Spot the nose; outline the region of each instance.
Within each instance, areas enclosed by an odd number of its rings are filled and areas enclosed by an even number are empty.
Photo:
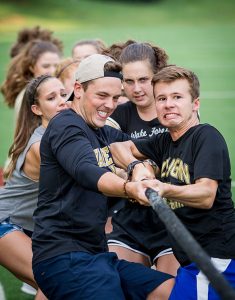
[[[134,83],[133,91],[136,93],[140,92],[141,88],[139,83],[137,82]]]
[[[165,102],[165,106],[168,107],[173,107],[174,106],[174,102],[172,98],[168,97]]]
[[[64,107],[66,104],[66,99],[64,97],[60,96],[58,104],[59,107]]]
[[[114,110],[115,109],[117,105],[117,101],[114,101],[112,97],[110,97],[110,99],[109,97],[105,103],[105,107],[111,110]]]
[[[49,67],[47,73],[52,76],[54,75],[56,70],[56,66],[53,65]]]

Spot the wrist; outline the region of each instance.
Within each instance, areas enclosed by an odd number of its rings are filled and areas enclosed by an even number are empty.
[[[153,171],[155,176],[157,173],[158,167],[156,163],[151,159],[147,159],[143,161],[144,166],[145,164],[149,164],[147,165],[151,166],[151,167]]]
[[[127,179],[125,182],[124,180],[123,187],[124,197],[127,198],[128,198],[128,196],[127,187],[126,187],[129,181]]]
[[[128,183],[130,186],[131,182],[128,180],[126,180],[123,184],[123,189],[125,198],[127,198],[130,202],[134,203],[138,202],[136,200],[129,197],[130,192],[129,194],[127,186]]]
[[[132,176],[133,172],[133,171],[136,165],[141,164],[143,164],[143,161],[137,160],[136,160],[132,162],[127,166],[127,177],[129,181]]]

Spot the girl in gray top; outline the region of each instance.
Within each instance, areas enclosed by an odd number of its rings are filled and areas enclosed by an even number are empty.
[[[43,75],[29,82],[26,89],[15,132],[14,141],[9,151],[10,162],[5,172],[6,183],[4,187],[0,188],[0,264],[5,267],[13,273],[20,279],[34,287],[37,288],[32,271],[32,254],[31,239],[28,235],[33,232],[33,214],[37,202],[40,161],[39,147],[41,138],[48,124],[50,119],[60,111],[66,108],[65,101],[67,97],[63,84],[55,77],[48,75]],[[45,299],[45,297],[39,290],[35,299]]]

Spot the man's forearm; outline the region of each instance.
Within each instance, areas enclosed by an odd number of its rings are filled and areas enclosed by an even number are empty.
[[[120,167],[126,170],[128,165],[132,162],[136,160],[145,158],[137,149],[132,141],[128,141],[124,142],[114,143],[110,145],[110,149],[115,163],[118,167]]]

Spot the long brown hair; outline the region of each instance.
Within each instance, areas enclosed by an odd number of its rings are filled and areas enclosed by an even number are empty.
[[[37,116],[32,112],[31,107],[34,103],[35,104],[39,105],[38,99],[39,95],[39,88],[42,82],[44,82],[49,79],[54,77],[50,75],[43,75],[31,80],[28,84],[25,92],[17,121],[16,127],[14,135],[14,139],[13,143],[10,148],[8,153],[10,160],[9,164],[4,172],[4,177],[9,178],[12,174],[16,166],[17,160],[19,156],[24,150],[31,136],[34,131],[41,123],[41,117]]]
[[[12,46],[10,50],[10,57],[12,58],[19,54],[27,43],[33,40],[39,39],[45,41],[49,41],[56,45],[60,51],[61,53],[63,50],[63,42],[57,38],[53,36],[54,32],[45,28],[41,28],[40,26],[34,26],[36,27],[28,28],[24,28],[18,32],[16,41]]]
[[[7,74],[6,79],[1,87],[1,91],[4,96],[6,104],[10,107],[14,107],[17,96],[26,85],[28,81],[32,79],[34,75],[32,71],[32,68],[36,63],[38,59],[43,53],[47,52],[51,52],[56,53],[60,56],[61,54],[60,50],[56,45],[49,41],[33,40],[28,43],[21,52],[17,55],[11,60]]]
[[[123,65],[131,62],[147,60],[149,61],[152,68],[153,73],[155,73],[159,71],[159,70],[167,65],[168,56],[164,50],[158,46],[145,42],[137,42],[131,41],[122,51],[120,55],[119,60],[121,63]]]

